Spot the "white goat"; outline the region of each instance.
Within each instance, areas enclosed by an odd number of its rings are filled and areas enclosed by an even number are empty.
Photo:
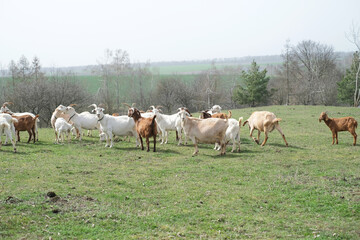
[[[17,113],[13,113],[6,105],[13,104],[12,102],[5,102],[0,109],[0,113],[7,113],[14,116],[22,116],[29,115],[34,118],[35,118],[35,114],[28,112]],[[37,124],[41,121],[37,118],[37,119],[35,123],[36,140],[37,142],[38,140],[38,128]]]
[[[228,126],[228,120],[225,119],[211,118],[206,119],[190,118],[188,112],[182,110],[178,113],[181,119],[181,124],[185,133],[193,142],[195,146],[195,151],[192,155],[196,155],[199,151],[197,146],[198,142],[209,143],[219,143],[221,147],[221,155],[224,155],[226,151],[225,144],[225,133]]]
[[[216,113],[220,113],[222,109],[219,105],[216,105],[212,106],[212,108],[207,112],[210,113],[211,115]]]
[[[161,144],[163,144],[165,139],[165,145],[168,141],[168,132],[171,131],[177,131],[180,135],[181,133],[181,129],[182,129],[181,125],[181,121],[180,117],[178,113],[170,115],[161,114],[158,109],[153,106],[151,106],[153,112],[156,116],[155,122],[156,120],[157,124],[157,125],[160,130],[162,134],[162,139]],[[181,139],[180,137],[179,144],[180,145],[181,143]]]
[[[58,137],[57,132],[55,127],[55,123],[57,119],[61,117],[64,118],[64,116],[68,116],[69,115],[64,114],[64,112],[66,109],[66,107],[62,105],[59,105],[54,111],[52,114],[51,119],[51,125],[54,130],[55,134],[55,142],[58,142]],[[68,120],[69,117],[67,117]]]
[[[6,114],[0,114],[0,133],[4,133],[6,136],[6,142],[9,138],[13,146],[14,152],[16,152],[16,148],[15,143],[16,142],[13,138],[13,136],[14,136],[15,139],[15,133],[13,131],[13,123],[18,121],[16,120],[18,119],[12,118],[10,115]],[[2,145],[1,136],[0,137],[0,150]],[[8,116],[10,117],[11,119],[10,119],[7,117]],[[12,131],[14,134],[12,136]],[[10,124],[9,125],[9,120],[10,120]],[[7,116],[6,116],[3,115],[7,115]]]
[[[67,122],[64,118],[57,118],[55,122],[55,129],[57,133],[58,138],[57,139],[57,143],[59,143],[59,136],[61,139],[63,144],[66,133],[68,141],[69,143],[70,141],[70,131],[72,130],[73,126]]]
[[[112,116],[108,114],[104,114],[104,109],[99,107],[98,108],[96,104],[92,104],[96,113],[97,118],[101,128],[103,132],[100,136],[100,140],[104,138],[104,134],[106,139],[106,143],[105,147],[113,147],[113,135],[118,136],[134,136],[136,140],[136,146],[139,146],[138,135],[136,131],[135,122],[133,118],[126,116]]]
[[[228,119],[228,120],[229,125],[225,133],[225,139],[227,142],[231,140],[233,144],[232,151],[230,152],[234,152],[236,149],[236,145],[238,145],[238,153],[240,150],[240,131],[241,123],[243,119],[243,117],[240,117],[238,122],[237,120],[232,118]],[[214,149],[219,151],[221,148],[221,146],[219,144],[215,143],[215,147]]]
[[[0,113],[0,117],[1,117],[5,118],[7,122],[10,126],[12,134],[12,136],[16,137],[16,132],[15,128],[14,123],[15,122],[17,122],[17,118],[16,121],[12,119],[14,119],[10,114],[4,113]],[[7,144],[8,140],[9,139],[7,135],[5,134],[6,137],[5,144]],[[0,131],[0,138],[3,133],[4,135],[4,132],[2,131]],[[12,139],[11,137],[10,140]]]
[[[74,127],[79,131],[79,139],[81,142],[82,138],[82,129],[91,130],[100,129],[100,124],[99,124],[97,116],[94,114],[89,114],[81,115],[77,113],[73,107],[69,106],[65,109],[64,113],[69,115],[70,116],[69,121],[71,121],[74,123]]]
[[[93,114],[87,111],[85,111],[81,113],[78,115],[82,115]],[[92,136],[92,130],[88,130],[87,132],[87,136]],[[83,136],[85,136],[85,132],[84,131]],[[98,128],[99,132],[101,132],[100,128],[99,130]]]
[[[259,144],[260,133],[265,131],[265,138],[261,146],[265,145],[268,139],[268,133],[273,131],[276,128],[282,136],[283,139],[287,147],[288,145],[285,136],[282,131],[279,125],[280,118],[276,118],[275,114],[271,112],[265,111],[257,111],[252,113],[250,117],[244,122],[243,126],[247,123],[249,123],[250,135],[257,144]],[[258,136],[256,140],[253,136],[252,137],[253,132],[256,128],[258,131]]]

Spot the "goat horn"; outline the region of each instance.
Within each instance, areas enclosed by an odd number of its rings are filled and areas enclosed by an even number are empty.
[[[128,107],[128,108],[132,108],[129,104],[125,103],[121,103],[124,105]]]
[[[92,107],[97,108],[97,105],[96,104],[92,104],[87,107]]]
[[[163,106],[159,105],[155,107],[158,109],[163,108]]]
[[[3,102],[3,107],[7,107],[5,106],[13,104],[12,102],[5,102],[4,104]]]
[[[70,104],[69,107],[77,106],[77,104]]]
[[[132,103],[132,105],[130,106],[135,107],[136,105],[136,103]]]

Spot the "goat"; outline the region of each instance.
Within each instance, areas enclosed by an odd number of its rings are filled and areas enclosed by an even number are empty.
[[[0,117],[2,117],[6,119],[11,128],[13,138],[14,137],[15,137],[16,134],[14,125],[12,119],[13,119],[11,115],[6,113],[0,113]],[[6,137],[5,144],[7,144],[8,139],[7,135]],[[4,132],[0,132],[0,138],[1,136],[3,133]]]
[[[149,145],[149,138],[153,136],[154,146],[153,151],[156,152],[156,145],[157,125],[155,119],[156,119],[156,115],[155,114],[152,118],[148,118],[142,117],[139,110],[135,108],[131,108],[130,107],[128,116],[133,118],[135,122],[136,128],[137,133],[140,139],[141,147],[142,150],[144,150],[143,142],[142,137],[146,138],[147,148],[147,152],[151,151],[150,150]]]
[[[156,117],[156,123],[162,134],[162,139],[161,144],[163,144],[165,139],[165,145],[168,141],[168,132],[171,131],[181,132],[181,122],[180,118],[178,114],[167,115],[163,114],[160,113],[158,107],[151,106],[154,113]],[[179,141],[179,146],[181,143],[181,138]]]
[[[336,144],[338,144],[338,132],[343,131],[348,131],[352,134],[354,139],[353,143],[354,147],[356,145],[357,135],[355,131],[358,125],[357,121],[352,117],[333,118],[329,118],[326,112],[322,112],[319,117],[319,121],[320,123],[322,119],[325,123],[330,129],[332,133],[332,144],[334,144],[335,137],[336,139]]]
[[[220,113],[222,109],[219,105],[215,105],[209,110],[210,112],[210,114]]]
[[[139,110],[141,117],[146,118],[152,118],[154,116],[154,112],[150,109],[146,112]],[[132,107],[136,105],[135,104],[134,102],[131,107],[129,104],[123,103],[124,105],[128,107],[128,116],[130,116],[133,112],[134,107]],[[161,137],[162,133],[159,127],[157,125],[157,132],[159,135],[159,140],[163,140],[162,139]],[[160,108],[159,111],[161,112]]]
[[[230,118],[229,117],[229,120],[227,115],[223,113],[217,113],[212,115],[210,114],[206,111],[202,111],[200,117],[202,119],[211,118],[215,118],[228,119],[229,126],[228,127],[226,131],[225,136],[226,141],[232,140],[233,146],[231,153],[232,151],[233,153],[236,149],[236,144],[238,144],[238,151],[240,151],[240,131],[241,123],[244,117],[240,117],[238,122],[236,119]],[[214,149],[216,150],[220,150],[221,146],[219,144],[215,143],[215,145]],[[229,115],[231,118],[231,111],[229,111]]]
[[[209,143],[219,143],[221,147],[221,151],[220,155],[225,155],[226,150],[225,145],[225,132],[228,127],[228,123],[227,119],[210,118],[206,119],[191,118],[186,111],[182,110],[178,113],[181,119],[181,124],[183,128],[185,133],[193,142],[195,146],[195,150],[193,155],[197,155],[199,151],[198,148],[198,142]]]
[[[250,117],[244,122],[243,126],[245,126],[248,122],[250,131],[250,135],[257,144],[259,144],[260,133],[263,132],[265,133],[265,138],[261,146],[265,145],[268,139],[268,133],[273,131],[276,128],[282,136],[283,139],[287,147],[288,145],[285,136],[282,131],[278,123],[282,120],[280,118],[276,118],[275,114],[271,112],[265,111],[257,111],[252,113]],[[252,136],[254,129],[258,130],[258,136],[256,140],[253,136]]]
[[[138,135],[136,130],[135,123],[134,119],[133,119],[128,116],[111,116],[108,114],[104,114],[104,109],[99,107],[95,104],[89,105],[93,107],[95,111],[99,122],[102,133],[100,133],[100,140],[106,138],[106,143],[105,147],[113,147],[113,135],[118,136],[134,136],[136,139],[136,146],[139,146],[138,139]]]
[[[208,110],[206,111],[202,111],[199,118],[202,119],[210,118],[210,117],[214,118],[218,118],[225,119],[231,118],[232,114],[232,113],[229,109],[228,111],[228,115],[224,113],[218,113],[210,114],[210,111]]]
[[[67,120],[71,117],[63,112],[66,110],[66,107],[62,105],[59,105],[54,111],[52,114],[51,119],[51,125],[54,130],[55,136],[55,142],[58,142],[58,137],[57,132],[55,127],[55,123],[58,118],[65,118],[63,119]]]
[[[17,116],[12,115],[12,117],[17,119],[19,121],[15,122],[14,123],[15,128],[17,135],[17,141],[20,141],[20,131],[27,131],[29,135],[29,138],[27,143],[29,143],[32,137],[33,137],[33,141],[35,144],[36,135],[35,130],[36,120],[38,119],[39,115],[36,115],[33,119],[33,117],[29,115]]]
[[[63,144],[64,141],[65,133],[66,133],[68,140],[69,143],[70,141],[70,132],[73,127],[72,125],[68,123],[65,119],[60,117],[61,118],[57,118],[55,122],[55,130],[57,133],[57,143],[59,143],[59,138],[60,136]]]
[[[64,113],[69,115],[70,116],[69,121],[71,121],[74,123],[74,127],[79,131],[79,141],[83,140],[82,139],[82,129],[91,130],[100,129],[100,124],[99,124],[97,116],[94,114],[84,114],[82,115],[77,113],[74,108],[70,105],[69,106],[65,108]]]
[[[14,103],[10,102],[5,102],[2,106],[0,110],[0,113],[7,113],[13,116],[22,116],[29,115],[34,118],[35,116],[35,114],[28,112],[18,113],[14,113],[6,106]],[[38,118],[35,124],[35,130],[37,138],[36,141],[38,141],[38,128],[37,123],[41,121]]]
[[[176,131],[176,140],[179,141],[178,145],[180,145],[182,140],[182,134],[183,130],[182,127],[180,131]],[[188,108],[184,107],[181,107],[177,109],[177,113],[178,113],[182,110],[186,111],[188,114],[188,116],[192,117],[192,115]],[[184,132],[185,138],[185,144],[187,144],[187,137],[185,133]],[[180,137],[179,135],[180,133]],[[181,124],[180,125],[181,127]]]
[[[16,149],[15,142],[17,141],[14,141],[13,136],[15,139],[15,134],[13,130],[14,126],[14,123],[17,122],[17,119],[11,117],[10,115],[6,114],[0,114],[0,133],[4,133],[6,136],[6,142],[9,138],[13,146],[14,152],[15,153],[16,153]],[[2,145],[1,137],[0,135],[0,149]]]
[[[92,131],[94,130],[87,130],[87,135],[88,137],[92,136]],[[92,114],[90,112],[86,111],[83,112],[78,115],[83,115]],[[100,126],[96,126],[96,130],[97,128],[101,134],[101,130],[100,128],[99,130]],[[84,131],[83,136],[85,136],[85,132]]]

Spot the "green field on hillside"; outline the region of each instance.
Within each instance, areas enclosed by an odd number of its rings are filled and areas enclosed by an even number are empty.
[[[233,110],[233,115],[236,119],[242,116],[247,119],[253,110],[270,110],[282,119],[281,126],[289,143],[286,148],[279,132],[270,133],[268,143],[263,148],[249,139],[247,126],[241,128],[241,153],[230,153],[231,146],[227,147],[226,156],[219,156],[219,152],[213,150],[213,145],[201,144],[199,155],[192,158],[194,148],[192,142],[185,146],[177,146],[173,132],[168,145],[157,144],[157,153],[143,151],[135,147],[135,140],[115,142],[113,149],[104,148],[105,143],[99,143],[98,137],[84,137],[82,143],[74,139],[70,144],[54,145],[54,135],[51,129],[40,129],[39,142],[26,144],[27,133],[22,133],[22,142],[17,144],[18,153],[14,154],[11,146],[1,146],[0,155],[0,239],[75,239],[261,239],[360,239],[360,145],[352,146],[352,136],[347,132],[339,132],[339,145],[331,145],[331,132],[325,124],[318,122],[320,111],[328,110],[330,118],[351,115],[360,120],[360,109],[356,108],[314,106],[271,106],[258,108]],[[56,192],[57,197],[47,197],[47,192]]]

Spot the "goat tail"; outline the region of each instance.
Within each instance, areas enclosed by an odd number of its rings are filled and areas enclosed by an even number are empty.
[[[228,111],[229,115],[228,113],[228,118],[231,118],[232,117],[232,113],[229,109]]]
[[[2,122],[4,123],[1,123],[0,127],[1,125],[1,129],[8,128],[6,129],[10,129],[10,125],[6,122]]]
[[[358,126],[358,124],[356,120],[355,119],[354,127],[357,128]]]
[[[18,119],[14,118],[12,118],[11,121],[13,123],[18,123]]]
[[[277,123],[283,120],[280,118],[276,118],[271,122],[273,123]]]
[[[248,123],[248,120],[246,120],[243,124],[243,126],[247,125],[245,124]]]
[[[39,118],[39,115],[37,115],[32,119],[35,120]]]
[[[239,127],[241,127],[241,124],[243,120],[243,117],[240,117],[239,120]]]

